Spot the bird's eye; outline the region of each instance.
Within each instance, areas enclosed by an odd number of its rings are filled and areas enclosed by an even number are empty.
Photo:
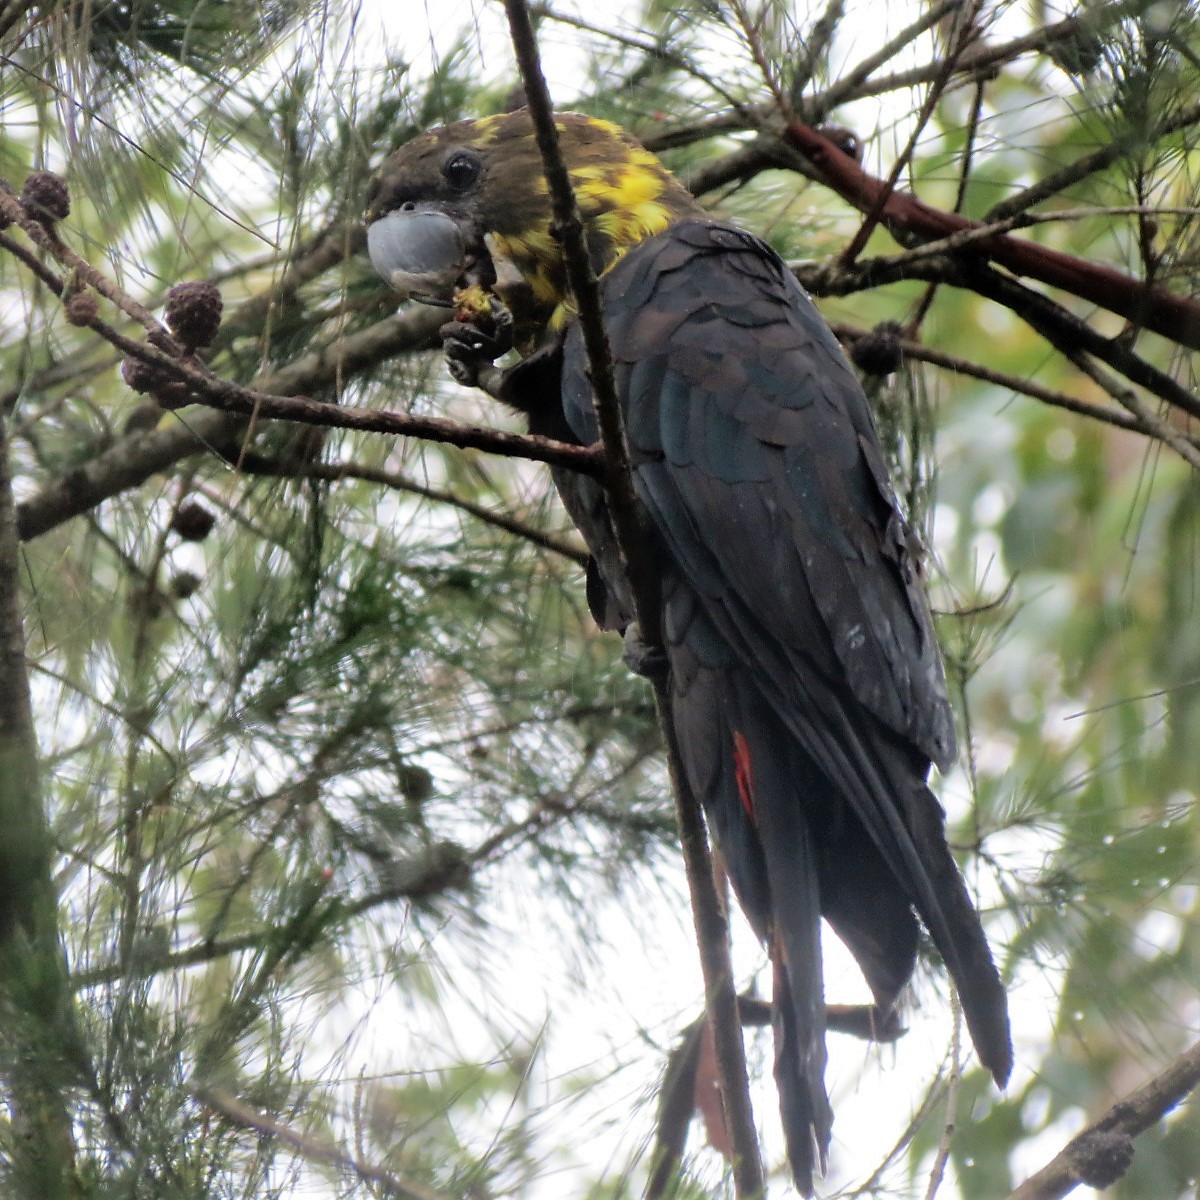
[[[481,171],[482,163],[478,155],[468,150],[456,150],[447,158],[442,167],[442,175],[451,188],[457,191],[465,191],[476,181]]]

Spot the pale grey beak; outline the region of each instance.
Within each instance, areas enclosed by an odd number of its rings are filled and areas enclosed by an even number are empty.
[[[369,256],[375,268],[388,283],[405,297],[428,303],[448,305],[454,292],[456,282],[463,273],[467,256],[465,239],[459,224],[444,212],[415,209],[396,209],[368,226],[367,239]]]

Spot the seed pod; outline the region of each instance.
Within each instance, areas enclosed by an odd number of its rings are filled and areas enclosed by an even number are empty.
[[[31,216],[47,225],[66,218],[70,211],[70,199],[68,185],[62,177],[50,171],[36,171],[26,177],[20,198]]]
[[[202,581],[200,577],[190,571],[180,571],[172,577],[169,583],[169,590],[174,599],[185,600],[192,596],[199,588]]]
[[[83,327],[87,326],[98,316],[99,306],[96,297],[88,291],[76,291],[71,294],[65,303],[65,312],[67,321],[73,325]]]
[[[10,197],[15,197],[16,193],[10,184],[4,179],[0,179],[0,191]],[[7,216],[0,214],[0,231],[8,228],[12,222]]]
[[[121,368],[122,378],[131,389],[142,394],[151,394],[171,383],[173,379],[155,366],[135,357],[128,357],[123,362]]]
[[[193,281],[174,285],[168,293],[164,314],[166,323],[189,353],[200,347],[208,346],[216,336],[222,316],[223,304],[219,289],[210,281]]]
[[[887,321],[881,323],[870,332],[855,340],[850,349],[850,359],[865,375],[884,376],[894,373],[901,365],[903,356],[900,344],[901,329],[895,322]]]
[[[183,540],[197,542],[204,540],[212,530],[216,521],[214,514],[206,507],[195,501],[187,501],[179,506],[173,514],[169,528]]]

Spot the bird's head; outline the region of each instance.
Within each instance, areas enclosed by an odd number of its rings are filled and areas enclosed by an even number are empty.
[[[496,293],[526,329],[554,328],[566,310],[567,293],[560,246],[551,229],[551,204],[531,120],[526,110],[436,128],[407,142],[386,159],[374,181],[367,215],[369,252],[376,268],[401,294],[432,303],[452,303],[472,286]],[[585,224],[594,269],[602,274],[631,246],[665,229],[672,221],[701,212],[694,199],[650,152],[612,123],[576,114],[556,116],[560,146]]]

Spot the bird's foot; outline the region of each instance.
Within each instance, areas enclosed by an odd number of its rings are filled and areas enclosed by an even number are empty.
[[[511,311],[503,305],[494,305],[488,314],[469,320],[457,319],[442,326],[439,332],[450,373],[455,380],[465,386],[478,387],[496,396],[504,372],[492,364],[514,347],[514,321]]]
[[[660,646],[647,644],[641,637],[640,630],[636,622],[631,622],[624,631],[623,657],[626,664],[633,673],[651,679],[662,679],[668,674],[669,664],[665,649]]]

